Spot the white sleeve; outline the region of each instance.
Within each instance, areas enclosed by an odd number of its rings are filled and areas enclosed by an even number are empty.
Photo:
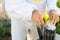
[[[57,0],[47,0],[48,10],[48,12],[53,9],[54,10],[59,14],[60,12],[60,10],[57,6]]]
[[[25,1],[23,2],[14,2],[10,1],[12,2],[6,1],[5,0],[5,4],[6,12],[7,10],[10,14],[12,18],[13,17],[20,19],[21,18],[28,18],[26,17],[31,18],[32,14],[32,12],[35,8],[36,9],[38,8],[36,6],[29,3]]]

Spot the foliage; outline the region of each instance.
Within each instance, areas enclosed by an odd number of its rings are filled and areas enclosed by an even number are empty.
[[[11,27],[10,20],[4,19],[0,19],[0,37],[6,36],[10,36],[11,31]]]
[[[56,23],[56,33],[60,34],[60,20]],[[58,18],[60,19],[60,17]]]
[[[60,8],[60,0],[58,0],[57,3],[57,7]]]

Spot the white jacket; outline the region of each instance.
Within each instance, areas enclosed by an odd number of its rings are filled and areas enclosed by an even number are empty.
[[[33,10],[36,9],[43,13],[44,10],[46,5],[48,6],[48,11],[52,9],[56,11],[58,13],[59,12],[60,13],[59,11],[60,9],[58,9],[56,5],[57,1],[58,0],[41,0],[41,2],[34,2],[31,0],[5,0],[5,8],[7,12],[9,12],[10,17],[11,15],[11,28],[12,36],[12,40],[25,40],[28,29],[31,29],[31,33],[32,31],[34,33],[34,37],[36,35],[38,34],[36,29],[37,28],[32,25],[34,24],[31,19],[32,13]],[[39,38],[36,36],[35,39]],[[35,29],[34,30],[34,28],[35,28]]]

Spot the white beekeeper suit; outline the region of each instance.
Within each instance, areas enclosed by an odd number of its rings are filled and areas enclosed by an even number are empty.
[[[5,8],[7,12],[9,12],[10,17],[11,16],[11,34],[12,34],[12,40],[25,40],[26,39],[26,36],[28,32],[28,29],[30,29],[32,33],[32,31],[35,37],[35,39],[38,39],[38,34],[34,23],[32,22],[31,16],[32,16],[32,11],[36,9],[43,13],[44,10],[46,5],[48,6],[48,11],[52,9],[54,10],[56,10],[58,13],[59,11],[57,11],[57,10],[59,10],[59,9],[57,9],[56,4],[57,3],[57,0],[41,0],[38,2],[38,0],[37,0],[37,2],[34,2],[34,0],[5,0]],[[35,1],[36,1],[36,0]],[[57,9],[57,10],[56,9]]]

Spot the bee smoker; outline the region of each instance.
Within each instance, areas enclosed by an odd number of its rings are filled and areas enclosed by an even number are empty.
[[[55,38],[55,31],[56,27],[52,24],[54,23],[49,22],[44,25],[42,26],[37,26],[38,33],[39,35],[39,39],[42,40],[54,40]]]

